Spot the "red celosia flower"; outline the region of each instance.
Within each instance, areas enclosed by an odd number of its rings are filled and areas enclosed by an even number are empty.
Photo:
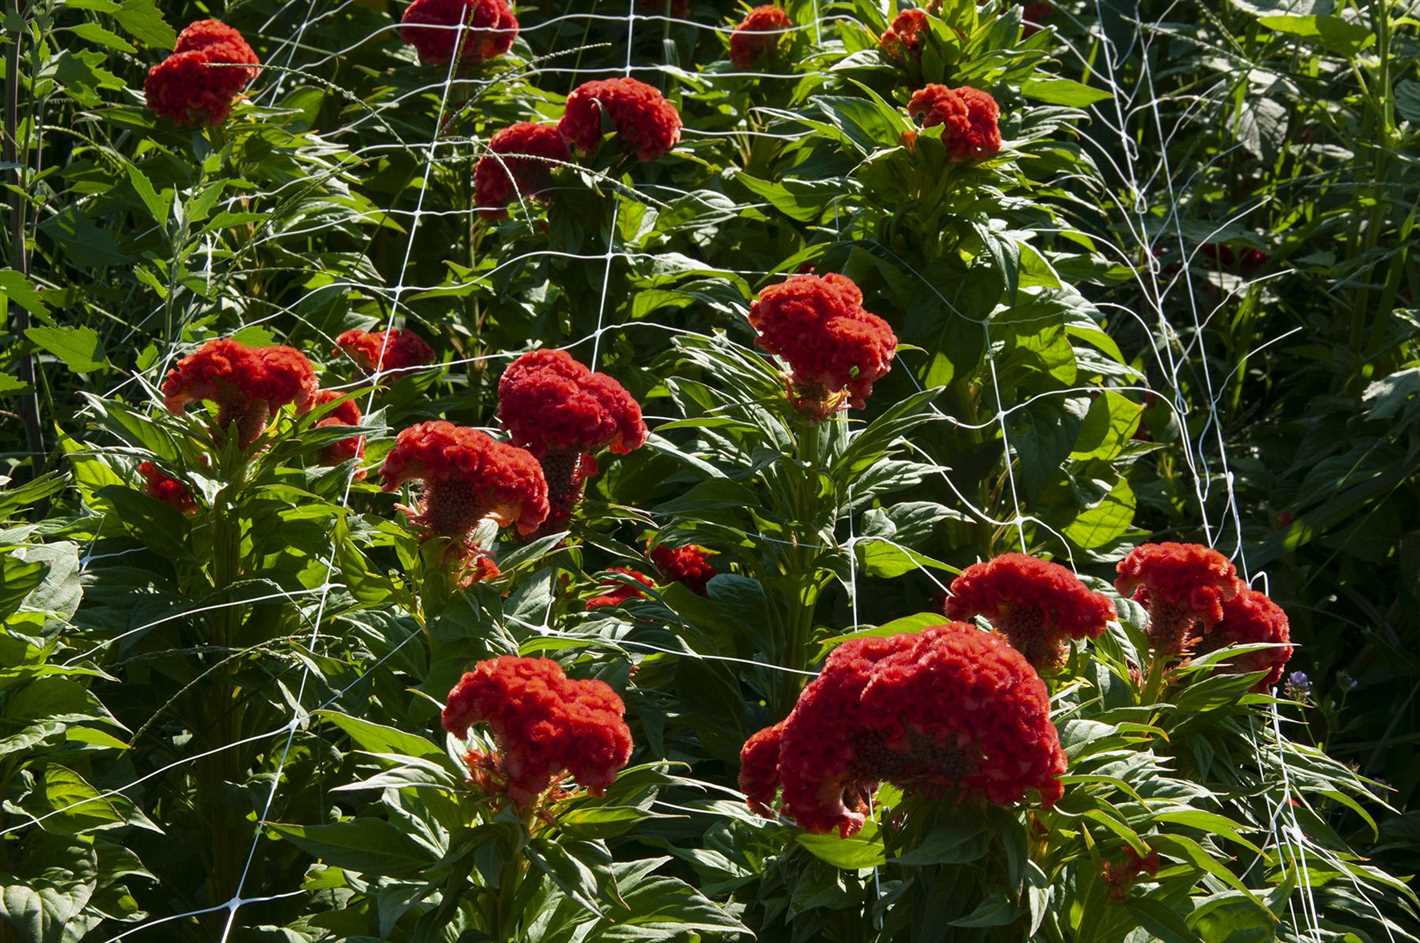
[[[476,754],[478,770],[470,770],[484,788],[495,787],[519,807],[526,808],[568,773],[592,793],[600,795],[628,761],[632,748],[631,734],[624,720],[624,703],[604,681],[568,679],[558,663],[542,658],[504,656],[477,663],[451,690],[441,718],[446,731],[463,738],[474,724],[485,724],[491,732],[500,752],[494,757]]]
[[[264,430],[272,412],[287,404],[294,404],[299,412],[306,412],[313,403],[318,383],[310,363],[298,350],[285,346],[254,348],[230,339],[211,340],[182,360],[169,372],[162,386],[166,408],[174,414],[181,413],[189,403],[205,400],[214,401],[220,407],[215,426],[222,431],[235,423],[242,447],[249,446]]]
[[[570,160],[566,143],[556,126],[519,122],[497,132],[490,140],[487,155],[481,158],[475,168],[475,198],[482,215],[489,218],[498,218],[506,215],[506,205],[512,200],[537,198],[551,184],[551,170]]]
[[[777,51],[780,40],[785,32],[793,28],[793,22],[780,7],[773,5],[764,5],[753,8],[736,27],[729,40],[730,60],[739,69],[749,69],[763,57],[772,58]]]
[[[446,65],[450,63],[461,38],[462,44],[459,53],[460,65],[473,64],[496,57],[508,51],[516,38],[519,25],[506,0],[412,0],[402,16],[400,34],[403,41],[415,47],[421,62],[426,65]]]
[[[888,57],[900,62],[905,60],[909,57],[920,58],[926,35],[930,33],[930,24],[926,13],[919,9],[908,9],[900,12],[880,38],[878,47]]]
[[[336,441],[324,447],[320,454],[320,461],[326,465],[337,465],[348,460],[362,457],[364,453],[364,436],[358,435]],[[345,400],[315,423],[315,427],[358,426],[364,418],[358,405],[353,398]],[[334,390],[318,390],[315,405],[325,405],[341,399],[344,394]],[[363,470],[357,472],[357,479],[363,479],[364,474]]]
[[[633,569],[622,567],[611,567],[609,571],[628,577],[636,583],[611,578],[602,581],[602,587],[609,587],[608,591],[588,600],[585,607],[589,610],[618,606],[632,600],[645,598],[643,592],[635,584],[654,589],[655,583],[648,576]]]
[[[966,620],[981,614],[1038,670],[1057,668],[1063,660],[1068,639],[1094,638],[1105,631],[1107,622],[1116,615],[1112,604],[1106,596],[1090,591],[1065,567],[1017,553],[1010,553],[967,567],[952,583],[945,613],[953,619]]]
[[[493,440],[483,432],[441,421],[422,422],[401,431],[381,470],[384,490],[393,490],[410,479],[424,482],[424,492],[415,511],[407,512],[412,523],[431,536],[443,536],[465,546],[472,531],[484,518],[492,518],[501,528],[515,524],[523,535],[535,531],[548,514],[547,487],[537,460],[525,450]]]
[[[705,548],[694,545],[675,547],[661,545],[652,550],[650,555],[653,562],[667,581],[682,583],[697,594],[706,595],[708,582],[718,573],[709,560]]]
[[[791,714],[777,727],[753,736],[742,752],[741,786],[754,806],[763,808],[772,801],[776,783],[782,789],[782,809],[807,831],[851,833],[862,825],[867,799],[878,782],[886,780],[906,790],[1012,804],[1034,789],[1047,806],[1060,799],[1065,758],[1049,714],[1049,700],[1044,684],[1023,657],[998,636],[961,623],[950,623],[915,634],[853,640],[834,650],[820,675],[805,688]]]
[[[1290,644],[1289,621],[1285,612],[1265,594],[1248,588],[1242,588],[1236,595],[1222,602],[1222,618],[1204,636],[1202,647],[1207,651],[1234,644],[1279,643],[1281,647],[1243,654],[1229,660],[1227,664],[1231,670],[1243,673],[1267,670],[1267,674],[1254,687],[1255,691],[1266,692],[1279,682],[1293,651]]]
[[[1241,587],[1233,564],[1223,555],[1207,547],[1195,544],[1162,543],[1141,545],[1117,565],[1116,587],[1122,595],[1131,596],[1147,609],[1150,619],[1149,635],[1156,650],[1166,654],[1178,654],[1187,651],[1205,631],[1223,619],[1223,603],[1237,594]]]
[[[137,471],[145,480],[145,493],[150,497],[169,505],[185,515],[197,514],[198,507],[191,491],[185,483],[166,474],[151,461],[143,461],[137,466]]]
[[[183,125],[220,124],[229,114],[233,103],[243,90],[259,73],[259,59],[238,31],[214,19],[193,22],[180,33],[173,53],[149,70],[145,82],[145,95],[148,108],[155,113]]]
[[[671,150],[680,139],[681,119],[675,107],[656,89],[630,77],[590,81],[580,86],[569,95],[558,129],[569,144],[587,155],[598,151],[606,124],[614,128],[617,136],[640,161],[655,160]]]
[[[1123,861],[1116,862],[1104,861],[1101,867],[1101,879],[1110,887],[1109,894],[1110,898],[1117,901],[1125,899],[1129,890],[1141,874],[1155,875],[1159,869],[1160,863],[1157,851],[1151,849],[1148,855],[1141,858],[1132,847],[1127,847]]]
[[[907,108],[909,115],[916,119],[923,128],[944,125],[943,141],[951,158],[958,161],[989,158],[1000,151],[1002,144],[999,127],[999,109],[993,97],[987,92],[965,86],[953,89],[937,84],[929,84],[912,95]]]
[[[808,416],[823,419],[847,404],[861,409],[875,382],[889,373],[898,340],[886,321],[862,308],[862,294],[851,280],[837,273],[824,276],[802,275],[763,289],[751,305],[749,319],[763,348],[788,362],[791,369],[789,392],[795,407]]]
[[[382,332],[370,332],[357,329],[347,330],[337,337],[335,352],[347,355],[369,373],[407,370],[431,363],[434,358],[434,352],[424,340],[411,330],[400,328],[392,328]]]

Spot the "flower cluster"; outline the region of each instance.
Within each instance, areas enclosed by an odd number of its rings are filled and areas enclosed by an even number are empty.
[[[1057,733],[1051,722],[1046,687],[1023,657],[998,636],[961,623],[949,623],[915,634],[853,640],[838,647],[785,720],[751,737],[742,750],[740,784],[752,807],[763,812],[780,791],[783,811],[808,831],[851,834],[862,826],[868,798],[881,780],[909,791],[1011,805],[1034,789],[1048,806],[1064,793],[1059,778],[1066,766]]]
[[[599,149],[605,127],[613,128],[625,147],[641,161],[652,161],[669,152],[680,140],[681,120],[676,108],[653,87],[630,77],[591,81],[583,84],[569,95],[558,129],[568,144],[584,154],[593,154]]]
[[[587,600],[585,607],[589,610],[620,606],[630,601],[644,598],[644,594],[636,584],[648,588],[655,588],[655,582],[641,572],[625,567],[611,567],[608,572],[620,574],[628,579],[624,580],[613,578],[604,579],[601,584],[607,591]]]
[[[166,409],[175,414],[181,413],[190,403],[208,400],[218,404],[218,415],[214,423],[219,431],[235,426],[239,443],[243,448],[250,446],[263,432],[274,411],[288,404],[294,404],[299,412],[307,412],[316,397],[317,381],[310,363],[298,350],[282,345],[254,348],[230,339],[216,339],[208,342],[178,363],[165,378],[162,387]]]
[[[363,417],[359,405],[351,398],[340,401],[345,394],[332,390],[318,390],[315,402],[316,407],[341,401],[314,425],[318,428],[349,426],[359,426]],[[343,462],[364,457],[364,436],[356,435],[333,442],[323,448],[320,454],[320,461],[326,465],[337,465]],[[364,479],[364,470],[357,472],[357,478]]]
[[[1126,849],[1123,860],[1116,862],[1106,861],[1101,866],[1101,879],[1109,888],[1109,895],[1112,900],[1121,901],[1127,897],[1129,890],[1142,874],[1155,875],[1160,867],[1160,860],[1157,851],[1151,849],[1146,856],[1142,857],[1131,847]]]
[[[625,454],[644,444],[647,432],[638,403],[617,381],[605,374],[595,373],[562,350],[542,349],[523,354],[508,367],[500,380],[498,416],[516,444],[529,449],[542,464],[549,490],[551,509],[548,526],[559,526],[568,520],[582,497],[586,480],[598,471],[592,453],[607,447],[615,454]]]
[[[536,199],[551,183],[551,171],[562,162],[570,160],[567,144],[555,125],[520,122],[496,132],[490,140],[487,154],[478,161],[474,174],[475,196],[481,214],[488,218],[499,218],[506,215],[506,205],[513,199]]]
[[[793,23],[785,11],[777,6],[770,4],[753,8],[738,25],[732,33],[729,41],[730,59],[733,65],[741,69],[749,69],[763,58],[773,58],[777,52],[780,41],[785,32],[793,28]]]
[[[707,595],[707,583],[718,573],[709,560],[705,548],[694,545],[674,547],[660,544],[650,552],[650,558],[666,581],[683,583],[690,590],[701,595]]]
[[[568,679],[560,666],[550,659],[504,656],[477,663],[451,690],[441,717],[445,730],[462,739],[474,724],[487,725],[499,750],[495,756],[473,751],[468,757],[471,776],[484,790],[505,795],[517,807],[526,809],[569,772],[585,788],[600,795],[629,760],[632,742],[621,699],[604,681]]]
[[[1267,692],[1280,681],[1293,650],[1290,641],[1289,621],[1285,612],[1265,594],[1248,588],[1243,588],[1235,595],[1222,603],[1222,618],[1204,637],[1201,647],[1204,651],[1237,644],[1272,643],[1279,647],[1242,654],[1229,660],[1228,668],[1239,673],[1268,672],[1255,686],[1254,691]]]
[[[898,342],[888,322],[862,308],[862,293],[850,279],[837,273],[824,276],[799,275],[762,290],[751,305],[749,319],[761,347],[788,362],[791,372],[787,386],[792,404],[805,415],[819,420],[828,417],[846,405],[862,408],[875,383],[889,372]]]
[[[965,620],[982,615],[1038,670],[1056,669],[1062,663],[1069,640],[1100,636],[1116,613],[1110,599],[1087,589],[1071,571],[1057,564],[1014,552],[967,567],[952,583],[945,613],[953,619]]]
[[[929,84],[913,94],[907,107],[908,114],[923,127],[944,126],[943,141],[952,160],[961,161],[987,159],[999,153],[1002,143],[999,126],[999,108],[993,97],[985,91],[965,86],[954,89],[938,84]]]
[[[879,39],[879,48],[883,54],[897,62],[904,62],[910,58],[920,58],[926,35],[930,33],[929,21],[926,13],[919,9],[908,9],[900,12]]]
[[[1154,648],[1165,654],[1180,654],[1189,651],[1204,633],[1223,619],[1223,603],[1237,594],[1241,586],[1234,566],[1226,557],[1210,548],[1197,544],[1166,543],[1138,546],[1117,565],[1116,587],[1122,595],[1131,597],[1145,607],[1150,617],[1149,635]]]
[[[392,328],[386,331],[372,332],[356,329],[347,330],[336,338],[336,351],[349,357],[368,373],[405,370],[429,364],[434,361],[434,351],[421,337],[412,331],[402,328]]]
[[[144,87],[147,107],[157,115],[168,118],[182,125],[219,124],[227,118],[234,102],[246,87],[259,73],[260,60],[238,31],[214,18],[191,23],[179,34],[173,53],[148,70]]]
[[[401,20],[400,36],[404,42],[415,47],[421,62],[426,65],[446,65],[451,62],[457,48],[460,65],[475,64],[498,56],[508,51],[516,38],[519,25],[506,0],[413,0],[405,10]]]
[[[185,515],[197,514],[198,506],[188,486],[181,481],[166,474],[153,462],[145,460],[138,465],[137,471],[144,480],[145,484],[144,490],[147,495],[174,508]]]

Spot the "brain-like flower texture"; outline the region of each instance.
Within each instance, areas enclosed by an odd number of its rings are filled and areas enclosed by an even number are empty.
[[[955,621],[915,634],[853,640],[836,649],[785,720],[751,738],[742,751],[741,787],[753,808],[763,811],[780,791],[782,810],[806,830],[850,835],[862,826],[868,798],[879,782],[888,781],[908,791],[933,796],[980,799],[1002,805],[1018,802],[1033,790],[1047,806],[1061,798],[1065,758],[1049,714],[1049,699],[1043,682],[1021,655],[998,636]]]
[[[650,554],[652,561],[667,581],[681,583],[697,594],[706,595],[708,582],[717,572],[703,547],[692,545],[674,547],[662,544],[653,549]]]
[[[888,57],[899,62],[904,62],[910,58],[920,58],[926,35],[930,33],[930,24],[926,13],[919,9],[909,9],[900,12],[879,39],[879,48]]]
[[[602,681],[569,679],[557,662],[542,658],[504,656],[477,663],[451,690],[441,718],[446,731],[463,738],[471,727],[480,723],[490,730],[499,752],[493,757],[474,752],[468,757],[472,777],[486,789],[498,789],[520,808],[528,807],[569,773],[586,789],[600,795],[629,760],[632,748],[631,734],[624,720],[624,702]]]
[[[1155,650],[1165,654],[1178,654],[1188,651],[1206,631],[1223,619],[1225,602],[1237,595],[1242,587],[1233,564],[1224,556],[1211,548],[1195,544],[1165,542],[1141,545],[1129,553],[1117,566],[1116,589],[1145,607],[1150,617],[1149,635]]]
[[[220,431],[235,426],[241,447],[249,447],[261,434],[275,410],[293,403],[299,412],[306,412],[315,400],[317,382],[313,369],[303,354],[293,348],[282,345],[254,348],[230,339],[217,339],[206,343],[193,353],[179,361],[164,380],[162,387],[166,409],[175,414],[181,413],[190,403],[207,400],[216,403],[219,409],[215,424]]]
[[[556,126],[529,122],[519,122],[497,132],[490,140],[487,154],[478,161],[474,171],[475,197],[481,214],[488,218],[499,218],[506,215],[506,204],[517,199],[543,199],[542,192],[551,184],[551,171],[570,159],[566,142]]]
[[[458,49],[460,65],[475,64],[506,53],[516,38],[519,25],[506,0],[413,0],[405,10],[401,20],[400,34],[403,41],[415,47],[421,62],[426,65],[449,65]]]
[[[567,99],[564,114],[558,125],[559,131],[569,144],[585,154],[594,154],[600,146],[604,125],[615,129],[617,138],[641,161],[655,160],[670,151],[680,139],[681,119],[675,107],[655,88],[632,78],[615,78],[587,82],[575,89]]]
[[[945,613],[953,619],[966,620],[982,615],[1038,670],[1055,669],[1062,662],[1069,639],[1082,639],[1101,635],[1116,612],[1109,598],[1088,590],[1068,568],[1014,552],[967,567],[952,583]]]
[[[985,91],[965,86],[953,89],[937,84],[929,84],[912,95],[907,108],[909,114],[924,128],[944,125],[943,141],[951,158],[957,161],[986,159],[999,153],[1002,143],[999,126],[999,108],[993,97]]]
[[[1233,644],[1272,643],[1281,646],[1243,654],[1229,660],[1226,667],[1240,673],[1268,671],[1253,688],[1259,692],[1268,691],[1279,682],[1293,651],[1290,641],[1289,621],[1285,612],[1266,594],[1244,587],[1236,595],[1222,602],[1222,618],[1205,635],[1202,645],[1203,650],[1212,650]]]
[[[754,7],[736,27],[729,40],[730,58],[734,66],[741,69],[749,69],[763,58],[773,58],[778,49],[780,41],[793,26],[793,22],[782,8],[771,4]]]
[[[591,610],[620,606],[630,601],[645,598],[640,587],[655,588],[655,582],[641,572],[625,567],[612,567],[608,572],[619,574],[627,579],[608,578],[603,580],[601,584],[606,591],[586,601],[586,609]]]
[[[364,456],[364,436],[357,435],[331,442],[321,450],[320,459],[324,465],[333,465]],[[359,426],[363,417],[359,406],[352,397],[342,401],[314,424],[319,428],[349,426]],[[318,390],[315,406],[322,406],[339,401],[346,394],[333,390]],[[357,472],[357,478],[364,479],[364,470]]]
[[[434,351],[419,335],[405,328],[392,328],[386,331],[372,332],[356,329],[347,330],[336,338],[336,352],[345,354],[362,367],[368,373],[408,370],[429,364],[434,360]]]
[[[762,290],[752,304],[749,317],[761,347],[790,364],[789,391],[791,401],[800,412],[812,418],[826,418],[847,404],[861,409],[876,382],[890,371],[898,340],[885,320],[863,309],[861,292],[849,278],[838,274],[797,276]]]
[[[174,52],[147,72],[144,90],[148,108],[159,116],[166,117],[182,125],[220,124],[230,113],[233,102],[259,73],[259,58],[238,31],[215,19],[193,22],[179,34]]]
[[[487,517],[502,527],[513,525],[523,534],[534,532],[548,515],[547,486],[537,460],[527,451],[495,440],[478,430],[438,420],[416,424],[401,431],[381,470],[384,490],[393,490],[410,480],[423,481],[424,489],[416,510],[409,514],[411,522],[431,536],[448,537],[457,544],[466,544],[474,528]]]
[[[142,461],[136,469],[145,482],[144,492],[149,496],[172,507],[185,515],[197,514],[198,506],[190,490],[186,484],[162,471],[156,464],[150,461]]]

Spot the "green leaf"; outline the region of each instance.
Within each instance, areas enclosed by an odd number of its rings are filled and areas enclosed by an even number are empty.
[[[424,738],[393,727],[354,717],[332,710],[317,710],[314,715],[327,719],[341,728],[363,749],[374,753],[403,755],[424,758],[445,756],[443,749]]]
[[[97,858],[93,846],[85,842],[45,831],[35,830],[9,857],[17,866],[16,873],[0,873],[0,912],[27,943],[59,943],[67,939],[66,929],[87,906],[96,889],[98,872]]]
[[[1108,460],[1116,458],[1129,444],[1138,426],[1144,409],[1117,392],[1107,391],[1092,400],[1074,442],[1070,457],[1081,460],[1097,459]]]
[[[924,554],[882,539],[861,539],[855,545],[861,565],[867,575],[879,578],[894,578],[921,568],[933,569],[957,574],[958,569]]]
[[[165,50],[172,49],[176,42],[177,34],[166,21],[154,0],[125,0],[113,14],[120,26],[129,34],[144,44]]]
[[[914,847],[892,860],[897,864],[914,867],[944,864],[964,864],[980,860],[989,851],[990,835],[984,827],[963,822],[938,824]]]
[[[1025,80],[1019,89],[1024,97],[1049,104],[1083,108],[1111,97],[1111,93],[1069,79],[1049,77]]]
[[[749,930],[728,913],[694,888],[679,879],[665,876],[653,876],[634,881],[617,881],[631,886],[622,892],[626,908],[618,906],[610,916],[615,922],[609,934],[597,935],[596,939],[643,939],[647,938],[682,939],[696,939],[695,933],[716,934],[709,939],[723,939],[729,936],[750,937]],[[615,934],[615,926],[628,928],[625,934]]]
[[[156,223],[161,227],[167,219],[170,202],[157,192],[149,179],[135,164],[127,163],[126,168],[131,183]]]
[[[1135,495],[1127,479],[1120,477],[1106,496],[1096,504],[1083,510],[1061,530],[1067,538],[1083,549],[1091,549],[1103,546],[1122,536],[1132,524],[1136,503]]]
[[[13,268],[0,269],[0,291],[5,298],[18,304],[33,314],[43,316],[49,313],[48,306],[28,278]]]
[[[5,617],[16,611],[30,592],[40,585],[48,568],[44,562],[29,562],[7,552],[0,560],[0,617]]]
[[[852,837],[844,838],[835,833],[819,834],[802,833],[796,836],[796,841],[817,858],[835,867],[846,870],[855,870],[880,866],[886,862],[886,855],[882,840],[875,825],[870,822],[862,830]]]
[[[302,825],[270,822],[270,829],[302,849],[333,866],[365,874],[397,877],[416,875],[436,862],[430,852],[388,821],[372,818],[356,818],[347,821],[325,825]]]
[[[89,327],[54,327],[42,326],[27,329],[26,337],[43,350],[59,358],[71,372],[82,374],[91,373],[108,367],[99,336]]]
[[[1004,926],[1015,920],[1018,915],[1016,908],[1003,893],[997,892],[983,899],[971,913],[963,917],[950,921],[950,926],[961,927],[991,927]]]
[[[96,23],[86,22],[75,25],[69,29],[74,33],[84,39],[107,48],[128,53],[136,52],[136,48],[126,40]]]
[[[827,649],[852,639],[871,637],[888,637],[899,634],[918,633],[931,627],[941,625],[948,621],[945,616],[940,613],[923,612],[899,618],[873,628],[836,635],[822,640],[821,644]]]
[[[600,916],[604,913],[602,907],[597,903],[603,884],[595,870],[573,853],[577,850],[598,849],[590,842],[567,842],[555,843],[545,839],[535,838],[530,841],[524,850],[528,858],[541,870],[569,897],[585,909]]]
[[[1347,21],[1332,15],[1276,15],[1259,17],[1258,23],[1273,31],[1310,39],[1317,39],[1329,50],[1347,56],[1354,55],[1374,42],[1374,36],[1367,26]]]

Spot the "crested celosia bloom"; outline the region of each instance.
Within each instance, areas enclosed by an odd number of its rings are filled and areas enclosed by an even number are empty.
[[[547,488],[538,460],[523,449],[493,440],[481,431],[440,420],[419,423],[400,432],[381,469],[384,490],[391,492],[409,480],[422,480],[424,487],[416,509],[404,509],[411,522],[428,536],[448,537],[458,558],[468,560],[478,551],[470,542],[472,532],[483,519],[492,519],[501,527],[514,525],[521,534],[533,533],[548,515]]]
[[[1214,650],[1228,645],[1256,643],[1275,643],[1282,647],[1261,650],[1236,656],[1225,663],[1229,669],[1241,673],[1268,671],[1254,686],[1255,691],[1266,692],[1279,682],[1293,651],[1290,641],[1289,621],[1285,612],[1265,594],[1248,588],[1242,588],[1238,593],[1222,602],[1222,619],[1208,630],[1202,641],[1201,650]]]
[[[1133,598],[1147,609],[1150,618],[1149,635],[1155,650],[1165,654],[1179,654],[1188,651],[1207,630],[1223,619],[1223,603],[1237,595],[1241,587],[1234,566],[1224,555],[1198,544],[1166,543],[1140,545],[1117,565],[1116,587],[1122,595]]]
[[[781,39],[794,24],[782,8],[771,4],[753,8],[738,25],[732,33],[729,42],[730,60],[737,68],[748,69],[763,57],[773,58],[777,51]]]
[[[1022,554],[1010,553],[968,567],[952,582],[945,613],[953,619],[964,620],[983,615],[1038,671],[1060,667],[1070,640],[1100,636],[1116,613],[1110,599],[1087,589],[1068,568]]]
[[[749,319],[761,347],[790,364],[788,390],[793,406],[806,416],[822,420],[847,405],[862,408],[875,383],[890,371],[898,340],[885,320],[863,309],[861,291],[849,278],[838,274],[797,276],[762,290],[751,305]]]
[[[542,349],[523,354],[508,367],[500,380],[498,416],[515,443],[530,450],[542,463],[548,484],[552,509],[548,526],[559,526],[567,521],[581,498],[586,480],[598,470],[592,453],[606,447],[616,454],[625,454],[643,445],[647,434],[638,403],[617,381],[605,374],[593,372],[562,350]]]
[[[259,73],[259,58],[238,31],[214,18],[193,22],[179,34],[173,53],[148,70],[144,88],[147,107],[156,114],[183,125],[218,124],[227,119],[233,103],[246,87]]]
[[[519,808],[527,808],[569,773],[590,792],[599,796],[628,762],[632,748],[631,734],[624,720],[624,702],[602,681],[569,679],[556,662],[543,658],[504,656],[479,662],[451,690],[441,717],[444,728],[456,737],[464,738],[472,725],[487,726],[498,748],[494,755],[473,752],[468,756],[471,778],[486,791],[504,794]]]
[[[218,339],[207,342],[196,351],[178,362],[164,380],[162,387],[166,409],[175,414],[181,413],[190,403],[208,400],[216,403],[219,409],[215,424],[220,431],[235,425],[241,446],[245,448],[254,442],[264,430],[274,411],[288,404],[294,404],[298,412],[306,412],[315,400],[317,381],[309,361],[296,349],[282,345],[254,348],[230,339]]]
[[[401,20],[400,34],[403,41],[415,47],[421,63],[427,65],[448,65],[458,48],[460,65],[475,64],[506,53],[516,38],[519,25],[506,0],[413,0],[405,10]]]
[[[694,545],[674,547],[662,545],[653,549],[650,554],[651,559],[667,582],[680,582],[696,594],[707,595],[707,583],[718,573],[709,560],[705,548]]]
[[[320,461],[326,465],[333,465],[364,456],[364,436],[356,435],[330,443],[321,450]],[[362,413],[354,398],[346,399],[315,423],[316,428],[346,426],[358,426],[362,420]],[[334,390],[318,390],[315,405],[320,406],[339,401],[344,394]],[[357,479],[363,479],[364,474],[363,470],[357,472]]]
[[[489,218],[498,218],[506,215],[506,204],[517,199],[541,199],[541,193],[551,184],[551,171],[570,159],[566,143],[556,126],[529,122],[520,122],[496,132],[490,140],[487,154],[478,161],[474,171],[475,199],[481,214]]]
[[[920,58],[926,35],[930,33],[930,25],[926,13],[919,9],[908,9],[900,12],[879,39],[879,48],[887,56],[896,61],[902,62],[910,58]]]
[[[645,598],[644,594],[636,584],[648,588],[654,588],[656,583],[643,573],[627,567],[611,567],[608,572],[616,573],[629,578],[629,580],[621,580],[613,578],[604,579],[601,584],[607,591],[589,599],[586,603],[586,609],[591,610],[622,605],[628,601]]]
[[[998,636],[961,623],[949,623],[914,634],[852,640],[834,650],[820,675],[805,688],[792,712],[783,722],[750,738],[742,751],[741,787],[754,809],[767,809],[779,790],[783,811],[808,831],[852,834],[863,824],[868,798],[879,782],[888,781],[908,791],[1012,805],[1034,789],[1048,806],[1064,793],[1059,779],[1067,764],[1051,719],[1045,684],[1020,654]]]
[[[617,138],[641,161],[655,160],[670,151],[680,139],[681,119],[675,107],[663,97],[658,89],[630,77],[587,82],[575,89],[567,99],[564,114],[558,125],[559,131],[570,145],[589,155],[597,152],[602,139],[604,126],[614,127]]]
[[[197,514],[198,507],[191,491],[185,483],[164,473],[157,465],[150,461],[142,461],[136,469],[145,482],[144,492],[150,497],[169,505],[185,515]]]
[[[993,97],[985,91],[965,86],[953,89],[937,84],[929,84],[913,94],[907,107],[908,112],[923,128],[944,125],[943,142],[951,159],[958,161],[986,159],[999,153],[1002,143],[999,126],[999,108]]]
[[[405,328],[393,328],[382,332],[372,332],[355,329],[348,330],[337,336],[335,352],[347,355],[369,373],[406,370],[429,364],[434,360],[434,351],[419,335]]]
[[[1106,861],[1101,864],[1101,878],[1110,889],[1109,894],[1110,898],[1117,901],[1123,900],[1127,897],[1129,890],[1141,874],[1155,875],[1160,867],[1160,860],[1157,851],[1151,849],[1146,856],[1142,857],[1131,847],[1126,847],[1123,860],[1116,862]]]

